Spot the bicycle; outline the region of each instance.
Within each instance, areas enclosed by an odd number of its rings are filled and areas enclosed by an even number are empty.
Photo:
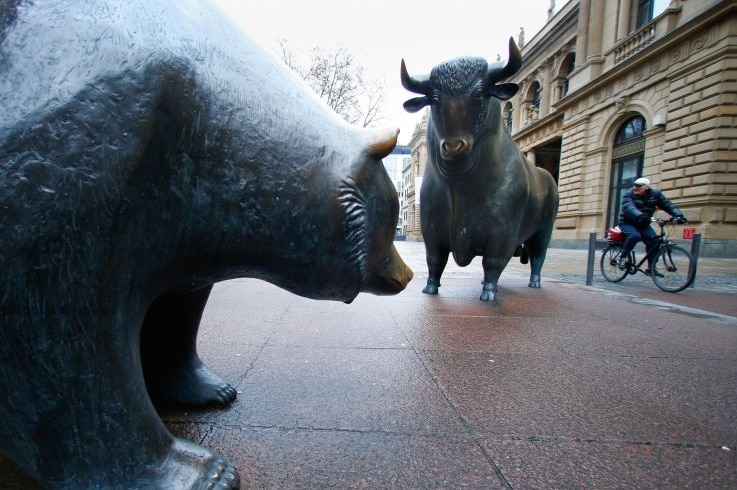
[[[651,252],[655,258],[649,275],[657,287],[666,292],[677,292],[681,291],[690,285],[694,279],[695,273],[695,263],[690,253],[669,238],[673,228],[666,234],[665,227],[666,223],[675,224],[674,218],[667,219],[651,218],[651,222],[657,223],[661,229],[656,243]],[[647,254],[637,263],[634,248],[629,254],[625,270],[619,269],[618,262],[626,236],[616,228],[609,228],[606,236],[607,244],[603,250],[600,261],[600,267],[602,274],[607,281],[618,282],[622,280],[628,275],[633,275],[638,272],[648,273],[640,267],[647,261]]]

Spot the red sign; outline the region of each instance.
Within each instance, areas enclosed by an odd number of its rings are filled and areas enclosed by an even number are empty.
[[[693,239],[695,234],[696,229],[694,228],[684,228],[683,231],[683,238],[686,239]]]

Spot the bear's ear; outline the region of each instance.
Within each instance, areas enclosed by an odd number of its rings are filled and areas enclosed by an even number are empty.
[[[501,84],[495,84],[491,85],[488,91],[490,95],[495,97],[501,100],[508,100],[514,96],[517,92],[519,88],[518,84],[514,83],[503,83]]]
[[[400,131],[398,128],[385,128],[383,129],[376,129],[370,130],[369,137],[369,154],[378,160],[381,160],[391,153],[396,146],[398,135]]]
[[[404,102],[403,106],[405,110],[411,113],[414,113],[418,111],[429,104],[429,98],[425,96],[419,97],[410,99]]]

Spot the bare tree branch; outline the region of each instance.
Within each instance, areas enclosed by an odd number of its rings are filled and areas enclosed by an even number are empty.
[[[302,77],[313,90],[320,97],[338,114],[349,123],[366,127],[383,119],[382,105],[384,98],[384,87],[382,83],[365,76],[363,66],[355,60],[354,56],[344,48],[340,47],[330,50],[312,49],[307,67],[300,66],[297,56],[283,38],[279,43],[281,58],[289,67]]]

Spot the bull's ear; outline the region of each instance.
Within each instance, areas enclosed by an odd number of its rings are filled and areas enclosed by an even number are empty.
[[[403,103],[403,107],[407,112],[414,113],[418,111],[429,104],[429,98],[425,96],[419,97],[410,99]]]
[[[513,97],[517,92],[519,88],[518,84],[514,83],[504,83],[500,84],[494,84],[489,87],[489,95],[493,96],[501,100],[507,100]]]

